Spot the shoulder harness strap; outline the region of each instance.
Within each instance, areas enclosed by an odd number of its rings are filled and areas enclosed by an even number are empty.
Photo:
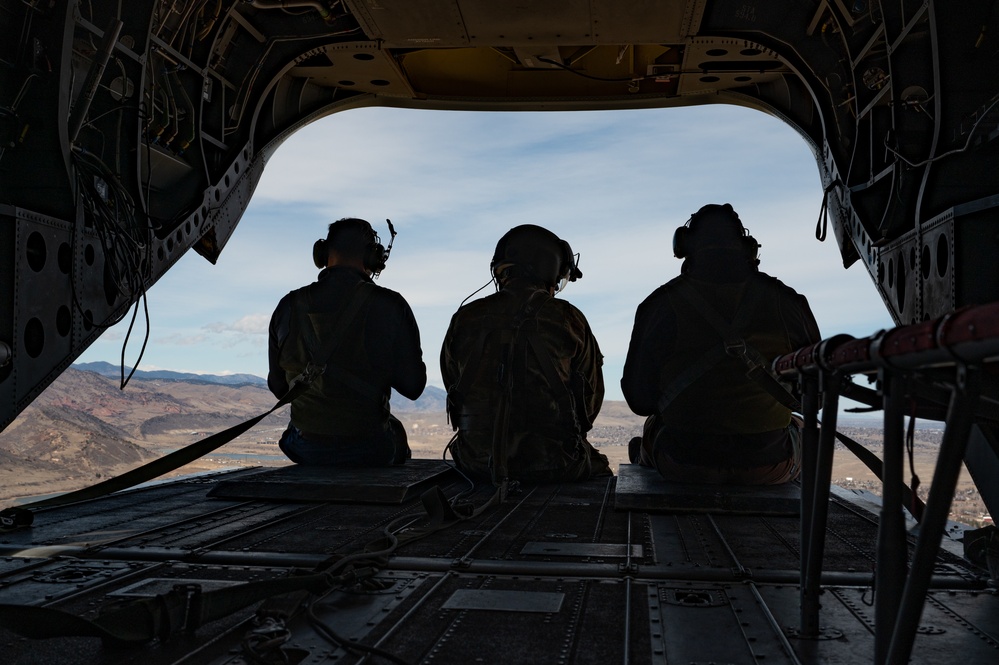
[[[760,352],[741,336],[742,329],[747,325],[759,302],[764,286],[757,281],[750,279],[730,324],[693,286],[689,281],[680,280],[673,292],[693,307],[716,332],[721,339],[721,344],[710,347],[683,371],[666,382],[657,405],[660,413],[664,412],[671,402],[707,371],[727,356],[741,359],[747,365],[747,376],[779,402],[794,411],[800,410],[800,403],[771,373],[770,366]]]
[[[347,329],[351,326],[363,306],[374,292],[374,285],[369,282],[359,282],[352,291],[348,301],[341,309],[341,313],[330,335],[320,343],[313,328],[307,325],[301,333],[306,336],[308,348],[315,350],[310,361],[303,372],[301,377],[308,377],[308,382],[325,373],[333,354],[341,342]],[[336,373],[331,373],[330,378],[337,380],[365,397],[380,400],[382,396],[380,391],[362,378],[340,367],[336,367]],[[304,294],[293,302],[293,307],[301,305]]]

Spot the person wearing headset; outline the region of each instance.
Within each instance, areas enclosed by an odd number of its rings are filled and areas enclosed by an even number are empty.
[[[778,484],[794,480],[800,471],[800,419],[791,417],[796,399],[769,369],[773,358],[822,339],[806,298],[776,279],[758,270],[760,246],[745,228],[730,204],[702,206],[674,236],[674,255],[684,260],[680,275],[652,293],[637,311],[621,384],[626,401],[634,413],[647,417],[642,438],[633,439],[629,451],[632,462],[655,467],[665,479],[678,482],[757,485]]]
[[[611,474],[608,460],[585,439],[603,402],[602,354],[585,318],[572,304],[553,296],[569,282],[582,276],[569,244],[548,230],[536,225],[521,225],[510,230],[499,240],[490,266],[498,291],[461,307],[453,316],[441,350],[441,372],[448,391],[448,415],[457,433],[449,447],[459,470],[478,481],[564,482]]]
[[[280,399],[298,377],[305,375],[313,377],[306,391],[292,401],[290,422],[278,445],[288,458],[298,464],[373,467],[405,463],[411,456],[404,425],[390,413],[390,388],[413,401],[423,393],[427,378],[416,320],[406,300],[397,292],[375,285],[372,279],[384,269],[389,254],[367,220],[344,218],[330,224],[327,237],[314,243],[313,262],[322,270],[315,282],[285,295],[277,306],[270,321],[268,387]]]

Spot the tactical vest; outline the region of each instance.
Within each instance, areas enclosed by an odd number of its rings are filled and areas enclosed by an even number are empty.
[[[553,298],[545,292],[536,292],[526,301],[511,299],[506,307],[499,307],[490,312],[477,311],[473,321],[468,321],[463,355],[466,362],[455,385],[449,386],[448,411],[453,424],[461,433],[455,455],[463,467],[482,476],[488,476],[495,437],[503,438],[508,455],[507,464],[511,478],[542,480],[563,475],[567,468],[583,463],[586,448],[576,409],[574,384],[567,358],[559,358],[547,350],[553,341],[544,339],[539,324],[538,312]]]
[[[747,376],[747,365],[743,360],[721,352],[716,362],[706,369],[669,402],[662,414],[664,426],[681,431],[726,434],[750,434],[782,429],[790,422],[791,410],[780,403],[757,382]],[[751,308],[743,316],[744,324],[739,326],[738,335],[768,360],[793,350],[780,310],[780,300],[776,282],[758,275],[754,288],[762,289]],[[683,373],[698,358],[724,344],[718,333],[678,291],[678,284],[666,291],[677,322],[676,351],[666,360],[662,375],[664,383]],[[700,292],[730,322],[734,319],[749,282],[730,284],[712,284],[681,277]]]
[[[389,417],[389,391],[374,384],[372,380],[376,373],[368,358],[364,342],[367,314],[370,309],[370,300],[358,310],[354,320],[344,332],[336,350],[326,362],[326,370],[314,380],[308,390],[291,403],[291,423],[304,432],[325,436],[371,436],[383,430]],[[323,362],[317,357],[322,346],[321,341],[329,339],[347,302],[337,311],[324,311],[313,299],[313,289],[306,287],[292,293],[289,335],[281,349],[280,361],[289,382],[300,374],[309,362]],[[368,283],[360,283],[357,288],[376,288]]]

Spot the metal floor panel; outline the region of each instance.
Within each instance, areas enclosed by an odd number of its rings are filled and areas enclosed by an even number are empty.
[[[419,497],[424,490],[457,475],[454,469],[440,460],[414,459],[401,466],[382,468],[348,468],[314,467],[294,465],[267,470],[233,479],[225,479],[214,486],[209,493],[211,497],[235,499],[315,502],[351,502],[400,504]]]
[[[795,638],[799,620],[798,561],[799,521],[796,517],[718,512],[672,514],[615,509],[615,477],[574,484],[515,487],[505,501],[461,522],[402,545],[379,568],[376,578],[359,587],[341,588],[316,601],[312,619],[301,613],[288,624],[289,638],[282,645],[290,665],[360,663],[364,656],[347,648],[328,632],[386,650],[408,663],[525,662],[567,663],[868,663],[873,649],[871,587],[876,518],[868,511],[835,497],[827,531],[821,619],[834,639],[805,641]],[[201,584],[205,590],[249,580],[281,577],[379,545],[384,527],[427,518],[417,498],[400,504],[244,502],[206,497],[216,480],[167,484],[43,512],[30,530],[0,535],[0,602],[55,607],[89,618],[139,595],[170,588],[174,582]],[[242,665],[250,661],[244,650],[268,629],[252,622],[255,604],[189,634],[141,647],[112,648],[93,638],[23,639],[0,629],[0,650],[6,663],[129,663],[153,665],[178,662]],[[995,593],[973,589],[983,586],[982,573],[954,555],[942,551],[912,663],[941,663],[960,650],[968,664],[996,662],[999,615]],[[480,507],[492,496],[492,488],[480,488],[465,499]],[[461,481],[441,487],[451,497],[468,488]],[[14,556],[29,550],[37,557]]]
[[[52,561],[29,576],[6,577],[0,580],[0,603],[32,604],[62,610],[93,621],[102,611],[120,606],[136,598],[150,597],[177,584],[201,584],[204,590],[286,576],[287,570],[269,568],[195,565],[176,563],[135,563],[62,560]],[[250,625],[242,626],[252,616],[257,604],[253,605],[204,626],[194,635],[182,633],[163,643],[156,640],[144,645],[123,646],[106,643],[96,638],[63,637],[30,641],[0,628],[0,651],[6,664],[88,665],[92,664],[155,665],[170,663],[202,650],[217,642],[227,642],[225,650],[239,644]],[[208,662],[195,656],[191,662]],[[26,602],[28,597],[35,597],[33,602]]]
[[[627,629],[633,622],[626,619],[629,581],[608,581],[537,577],[467,575],[451,573],[426,584],[427,592],[400,609],[399,617],[386,617],[384,625],[372,632],[374,643],[409,662],[472,663],[476,662],[499,663],[595,663],[620,662],[631,647]],[[459,600],[471,594],[481,599],[503,598],[502,607],[486,607],[482,604],[463,606]],[[543,606],[542,598],[559,597],[560,603]],[[635,662],[649,662],[640,656]]]
[[[795,663],[792,649],[785,635],[774,623],[769,610],[759,597],[752,585],[711,585],[689,582],[683,583],[666,581],[647,587],[650,622],[659,628],[651,634],[652,662],[673,663],[725,663],[733,665],[755,665],[759,663]]]
[[[869,587],[828,587],[824,589],[822,607],[822,625],[828,639],[808,640],[794,638],[798,617],[798,590],[794,587],[759,586],[759,591],[802,662],[852,665],[870,661],[874,640],[874,625],[873,590]],[[999,599],[994,592],[950,591],[930,591],[922,616],[913,650],[912,663],[963,663],[969,665],[984,665],[999,662]]]

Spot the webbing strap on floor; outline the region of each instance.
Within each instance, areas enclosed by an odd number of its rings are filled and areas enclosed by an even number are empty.
[[[213,451],[247,431],[276,410],[289,403],[307,389],[308,381],[301,381],[296,383],[270,410],[235,426],[194,443],[125,473],[85,488],[21,506],[7,508],[0,512],[0,531],[8,531],[32,525],[33,520],[32,510],[53,507],[93,499],[149,481],[187,464]]]

